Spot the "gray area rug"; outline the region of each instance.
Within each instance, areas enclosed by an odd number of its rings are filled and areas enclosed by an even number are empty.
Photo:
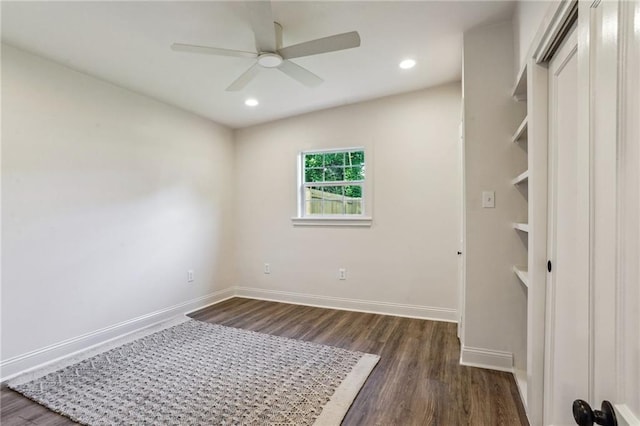
[[[10,388],[45,406],[78,422],[89,425],[333,425],[339,424],[368,376],[379,360],[378,356],[354,351],[191,320],[139,338],[35,379],[20,377],[8,383]]]

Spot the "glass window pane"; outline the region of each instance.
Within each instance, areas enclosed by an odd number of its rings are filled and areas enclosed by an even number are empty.
[[[364,151],[351,151],[353,152],[348,152],[346,155],[346,164],[347,166],[364,164]]]
[[[322,187],[309,187],[308,190],[310,195],[310,199],[321,199],[323,198],[323,194]]]
[[[323,213],[328,215],[333,214],[344,214],[343,200],[343,196],[344,188],[341,186],[329,186],[327,187],[323,187],[323,197],[324,201],[323,206]]]
[[[344,214],[344,202],[340,199],[325,199],[323,206],[323,214],[329,215],[330,214]]]
[[[322,214],[322,207],[323,201],[320,199],[314,199],[305,203],[305,214],[308,215],[313,215]]]
[[[325,159],[324,157],[325,164],[323,165],[328,166],[344,166],[345,162],[345,155],[344,151],[339,153],[331,153],[325,154]]]
[[[302,209],[305,215],[328,215],[361,215],[364,207],[362,203],[363,187],[362,183],[365,179],[365,159],[363,150],[354,150],[356,151],[326,152],[304,154],[303,175],[305,187],[303,192]]]
[[[342,167],[327,167],[325,170],[324,180],[327,182],[339,181],[343,181],[344,179],[344,168]]]
[[[305,182],[322,182],[323,180],[323,173],[324,169],[322,168],[312,168],[310,169],[306,169],[305,172]]]
[[[364,165],[359,165],[361,166],[349,167],[345,168],[344,173],[344,180],[350,181],[363,180],[364,180]]]
[[[362,187],[359,185],[349,185],[351,186],[346,186],[344,187],[344,191],[345,197],[347,197],[350,199],[361,199],[362,195]]]
[[[322,214],[322,204],[323,192],[320,187],[306,187],[305,190],[305,206],[304,204],[305,215],[318,214]]]
[[[321,188],[323,192],[323,197],[325,200],[328,199],[337,199],[342,200],[342,197],[344,192],[344,188],[341,186],[327,186]]]
[[[323,154],[305,154],[305,168],[323,167],[324,166],[323,161]]]
[[[346,199],[345,204],[345,214],[362,214],[361,201],[355,201]]]

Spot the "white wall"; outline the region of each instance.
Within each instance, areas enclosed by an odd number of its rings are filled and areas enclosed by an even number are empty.
[[[512,353],[517,367],[524,370],[526,363],[526,291],[512,271],[512,265],[526,264],[526,243],[511,226],[511,222],[526,221],[526,199],[509,181],[527,169],[526,154],[521,147],[510,141],[518,122],[524,115],[524,104],[515,102],[509,94],[513,83],[513,50],[511,21],[470,31],[464,34],[464,83],[466,217],[466,283],[464,324],[463,361],[473,362],[474,355],[477,363],[486,354],[485,364],[501,363],[501,352]],[[495,190],[495,209],[481,208],[481,195],[484,190]],[[465,353],[465,347],[476,349]]]
[[[457,318],[457,251],[459,247],[461,172],[459,162],[460,83],[455,83],[431,89],[308,114],[236,131],[236,186],[238,193],[236,208],[236,233],[237,285],[251,288],[249,294],[321,304],[408,314]],[[362,146],[366,148],[367,178],[372,180],[371,209],[374,224],[369,228],[324,228],[294,227],[290,219],[296,215],[296,158],[301,150]],[[337,275],[339,266],[347,269],[347,281],[338,281]],[[272,272],[268,276],[262,272],[264,262],[270,263]],[[354,299],[376,303],[354,304]],[[318,298],[299,297],[313,295]]]
[[[519,72],[526,60],[527,54],[532,54],[531,50],[531,46],[537,34],[540,25],[548,9],[553,3],[547,0],[542,1],[536,0],[518,0],[514,12],[512,21],[513,25],[514,43],[514,59],[515,73]]]
[[[12,357],[202,297],[233,284],[233,133],[225,127],[5,45],[2,46],[2,353],[3,362]],[[195,283],[186,284],[187,269],[195,270]]]

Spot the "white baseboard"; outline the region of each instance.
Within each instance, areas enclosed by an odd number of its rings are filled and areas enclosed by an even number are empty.
[[[36,369],[48,364],[97,346],[167,320],[173,317],[186,314],[233,297],[235,292],[234,288],[229,288],[219,291],[135,318],[63,341],[23,354],[4,360],[0,364],[0,381],[3,382],[25,372]]]
[[[513,354],[509,352],[498,351],[481,348],[477,348],[464,346],[461,349],[460,365],[483,368],[508,372],[513,372]]]
[[[528,390],[527,385],[527,372],[524,370],[518,369],[514,367],[512,370],[513,376],[517,386],[521,401],[525,410],[528,416],[528,408],[527,394]]]
[[[235,295],[239,297],[288,303],[325,308],[405,317],[450,322],[457,322],[457,310],[454,309],[373,301],[307,294],[273,290],[245,287],[235,287]]]
[[[126,321],[50,345],[0,362],[0,381],[4,382],[20,374],[34,370],[95,347],[165,321],[179,315],[184,315],[231,298],[235,296],[256,299],[335,309],[440,321],[457,322],[457,311],[453,309],[342,298],[245,287],[231,287],[191,300]]]

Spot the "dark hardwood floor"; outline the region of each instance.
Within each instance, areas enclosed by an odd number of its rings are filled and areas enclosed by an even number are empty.
[[[240,298],[234,298],[190,315],[198,320],[351,349],[380,355],[381,359],[367,380],[343,421],[343,425],[380,425],[389,426],[420,425],[448,425],[509,426],[528,425],[514,380],[511,374],[458,365],[460,351],[455,324],[310,307]],[[0,422],[2,426],[19,425],[66,425],[74,423],[3,387],[1,391],[1,411]]]

